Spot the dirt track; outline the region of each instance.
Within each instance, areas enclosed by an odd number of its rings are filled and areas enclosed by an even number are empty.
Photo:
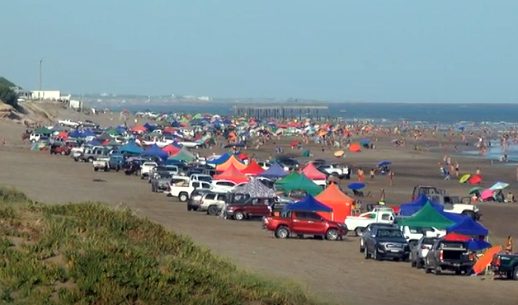
[[[310,292],[331,302],[342,304],[514,304],[518,296],[517,283],[512,281],[495,281],[490,278],[428,275],[421,270],[411,269],[408,263],[366,261],[359,252],[357,237],[348,237],[344,242],[332,242],[308,239],[277,240],[269,233],[261,229],[259,222],[251,221],[239,222],[229,221],[195,212],[187,212],[185,205],[159,194],[151,193],[149,184],[136,177],[128,177],[121,173],[94,172],[89,164],[76,163],[68,157],[52,156],[42,152],[33,152],[19,148],[1,148],[0,153],[0,184],[15,186],[37,200],[47,202],[101,201],[113,205],[124,205],[178,233],[189,235],[200,244],[229,259],[246,269],[260,272],[266,275],[298,282]],[[507,233],[510,228],[500,219],[513,220],[518,216],[518,206],[500,206],[488,205],[483,207],[484,222],[499,238]],[[392,194],[396,197],[406,198],[408,192],[393,190]],[[405,178],[401,177],[397,184],[403,184]],[[93,180],[101,179],[100,183]]]

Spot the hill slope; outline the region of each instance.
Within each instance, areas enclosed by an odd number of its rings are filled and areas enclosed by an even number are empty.
[[[115,211],[97,204],[44,205],[31,202],[22,194],[10,189],[0,188],[0,280],[0,303],[11,302],[18,304],[307,304],[313,303],[298,287],[265,280],[238,270],[231,264],[213,256],[210,252],[197,247],[188,239],[165,231],[163,227],[132,215],[129,210]]]

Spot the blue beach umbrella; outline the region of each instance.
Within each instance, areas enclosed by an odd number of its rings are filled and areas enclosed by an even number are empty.
[[[348,183],[348,188],[352,190],[360,190],[366,187],[365,183],[359,182],[354,182],[349,184]]]

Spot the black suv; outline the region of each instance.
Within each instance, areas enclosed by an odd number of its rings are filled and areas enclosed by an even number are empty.
[[[387,258],[397,261],[402,260],[408,260],[410,251],[409,246],[400,229],[397,228],[377,227],[371,230],[370,234],[363,234],[362,238],[364,239],[364,253],[366,259],[371,258],[377,260],[381,260]]]

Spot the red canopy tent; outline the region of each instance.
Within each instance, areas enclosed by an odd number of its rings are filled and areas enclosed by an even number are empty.
[[[443,237],[443,240],[447,241],[460,242],[466,242],[472,239],[472,238],[466,235],[461,234],[453,232],[449,233]]]
[[[227,180],[232,181],[236,183],[248,182],[249,178],[238,170],[235,166],[231,164],[224,172],[220,174],[213,177],[213,180]]]
[[[323,213],[325,212],[318,213],[323,217],[340,223],[344,223],[346,217],[351,215],[352,207],[354,201],[355,200],[343,193],[335,183],[331,183],[325,190],[315,197],[315,199],[329,207],[333,209],[333,213]]]
[[[135,133],[143,133],[147,131],[146,127],[142,125],[135,125],[135,126],[131,128],[131,131]]]
[[[241,173],[251,175],[258,175],[264,172],[264,169],[253,159],[252,159],[246,168],[241,171]]]
[[[309,163],[301,172],[303,174],[308,178],[312,180],[326,180],[327,178],[327,176],[316,168],[313,163]]]
[[[166,146],[161,149],[166,152],[170,155],[174,155],[178,153],[181,149],[171,144],[170,144]]]
[[[361,152],[361,145],[358,143],[351,143],[349,147],[349,151],[352,152]]]
[[[227,161],[223,163],[216,166],[216,171],[221,172],[223,172],[227,170],[230,166],[234,166],[236,169],[241,170],[245,169],[247,166],[236,158],[233,154]]]

